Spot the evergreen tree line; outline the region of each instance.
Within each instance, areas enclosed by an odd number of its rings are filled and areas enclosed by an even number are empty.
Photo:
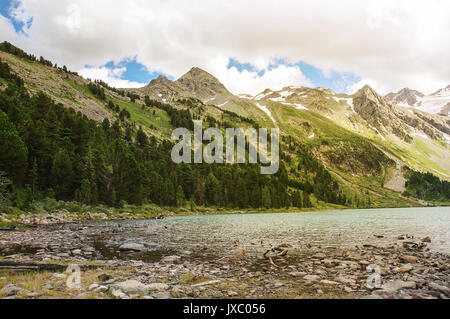
[[[450,182],[441,180],[436,176],[430,173],[423,173],[411,170],[410,168],[406,168],[406,175],[407,181],[405,185],[406,189],[403,195],[415,197],[424,200],[450,200]]]
[[[103,87],[118,94],[123,97],[126,95],[124,90],[121,90],[111,86],[105,82],[101,80],[94,80],[94,84],[95,83],[102,86]]]

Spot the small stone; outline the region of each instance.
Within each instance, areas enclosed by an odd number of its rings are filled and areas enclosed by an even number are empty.
[[[418,258],[414,256],[410,256],[406,255],[405,256],[401,256],[400,259],[405,262],[410,263],[416,263]]]
[[[401,273],[405,273],[411,271],[413,268],[413,266],[409,264],[404,264],[406,265],[403,265],[399,268],[396,270]]]
[[[425,242],[427,243],[431,243],[431,238],[428,236],[424,238],[423,237],[422,242],[426,243]]]
[[[274,284],[275,288],[279,288],[285,285],[284,284],[283,282],[277,282]]]
[[[167,263],[170,263],[175,262],[180,260],[182,258],[179,256],[167,256],[163,258],[162,257],[161,262]]]
[[[153,298],[156,299],[170,299],[172,296],[170,292],[166,291],[162,292],[159,292],[152,295]]]
[[[111,289],[110,290],[112,295],[117,298],[122,299],[124,299],[128,297],[125,293],[118,289],[113,289],[115,288]]]
[[[91,291],[99,287],[99,285],[94,283],[95,284],[91,284],[88,289],[90,291]]]
[[[66,278],[66,274],[64,274],[54,273],[52,276],[57,279],[64,279]]]
[[[351,293],[355,291],[349,287],[344,287],[344,291],[348,293]]]
[[[95,292],[105,292],[109,289],[108,288],[107,286],[100,286],[102,285],[99,286],[91,291]]]
[[[152,283],[147,286],[150,291],[163,291],[168,289],[170,287],[166,284],[162,283]]]
[[[43,289],[52,290],[54,289],[54,286],[50,284],[46,284],[42,286]]]
[[[98,278],[101,282],[105,282],[110,280],[113,278],[109,275],[105,274],[102,274],[98,276]]]
[[[326,280],[321,280],[320,283],[324,285],[337,285],[340,284],[334,281]]]

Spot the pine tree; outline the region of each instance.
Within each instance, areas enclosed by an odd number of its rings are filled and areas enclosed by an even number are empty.
[[[79,201],[84,204],[90,204],[91,202],[91,187],[90,183],[88,179],[84,179],[81,184],[81,186],[79,192]]]
[[[51,171],[50,179],[52,187],[56,190],[55,194],[58,199],[62,199],[67,200],[72,196],[72,178],[73,172],[72,167],[72,163],[68,154],[65,149],[60,149],[55,155],[52,166]]]
[[[272,207],[271,200],[271,196],[269,188],[266,184],[262,189],[262,206],[266,208],[268,208]]]
[[[176,206],[179,207],[184,206],[185,199],[184,194],[184,193],[183,189],[181,185],[179,185],[177,190],[176,199]]]
[[[138,145],[140,148],[144,148],[147,147],[148,143],[148,139],[146,134],[144,132],[142,128],[142,126],[140,126],[138,132],[137,131],[136,141]]]
[[[10,121],[8,117],[4,112],[0,110],[0,170],[4,171],[18,181],[21,178],[27,167],[27,161],[28,151],[25,144],[19,135],[14,124]]]
[[[205,186],[207,203],[211,205],[216,205],[219,203],[220,189],[220,184],[219,182],[212,172],[210,172],[207,177],[206,180]]]

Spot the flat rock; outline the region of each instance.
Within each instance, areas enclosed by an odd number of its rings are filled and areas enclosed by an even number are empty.
[[[136,252],[142,251],[146,248],[145,247],[143,244],[135,243],[126,243],[122,245],[119,248],[120,251],[138,251]]]
[[[149,286],[142,283],[136,280],[128,280],[121,282],[117,283],[112,286],[113,288],[118,289],[125,293],[129,295],[131,294],[136,295],[143,294],[149,291],[150,290]]]
[[[396,270],[401,273],[405,273],[410,271],[413,270],[413,266],[409,264],[404,264],[406,265],[403,265],[399,268]]]
[[[381,289],[382,292],[393,293],[401,289],[415,289],[417,284],[413,281],[409,281],[395,280],[386,283],[382,285]]]
[[[162,257],[161,262],[165,262],[167,263],[179,261],[182,258],[179,256],[167,256],[163,258]]]
[[[340,284],[334,281],[326,280],[321,280],[320,283],[324,285],[337,285]]]
[[[428,285],[431,289],[439,291],[447,295],[449,295],[450,293],[450,289],[447,287],[434,282],[432,282]]]
[[[292,273],[288,273],[293,277],[302,277],[307,275],[307,273],[303,272],[290,272]]]
[[[305,280],[311,282],[318,282],[320,280],[320,276],[314,275],[307,275],[302,278]]]

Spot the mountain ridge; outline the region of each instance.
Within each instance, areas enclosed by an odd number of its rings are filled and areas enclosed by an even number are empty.
[[[409,107],[432,114],[442,115],[448,117],[450,112],[450,84],[446,87],[438,90],[432,94],[426,95],[416,90],[405,88],[396,93],[391,92],[383,97],[390,102],[404,107]]]

